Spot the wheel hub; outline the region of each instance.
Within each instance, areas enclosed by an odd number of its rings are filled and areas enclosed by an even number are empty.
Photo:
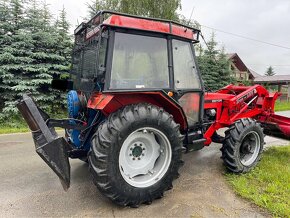
[[[125,140],[121,148],[119,156],[119,166],[121,174],[126,181],[133,186],[138,187],[146,187],[151,185],[157,182],[166,172],[170,164],[171,160],[171,146],[169,141],[167,137],[159,130],[154,128],[148,127],[139,129],[130,134]]]
[[[132,158],[141,158],[142,154],[143,156],[146,155],[142,152],[145,150],[145,145],[144,147],[142,143],[134,143],[134,145],[129,149],[133,152],[130,154],[134,157]]]
[[[249,166],[254,163],[260,151],[260,137],[257,132],[253,131],[251,131],[244,137],[240,150],[240,159],[241,163],[245,166]]]

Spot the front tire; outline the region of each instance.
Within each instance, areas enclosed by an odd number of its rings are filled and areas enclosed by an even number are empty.
[[[249,171],[255,167],[261,158],[261,154],[263,150],[264,140],[264,136],[263,131],[259,123],[253,119],[247,118],[236,121],[225,133],[225,139],[223,143],[223,147],[221,149],[222,153],[222,157],[224,164],[228,170],[234,173],[245,173]]]
[[[130,105],[110,115],[108,119],[102,124],[99,127],[92,139],[92,146],[89,155],[89,161],[90,169],[95,185],[99,188],[100,192],[117,204],[124,206],[138,207],[142,203],[150,203],[155,199],[163,196],[164,191],[172,188],[172,181],[179,176],[178,170],[183,163],[181,159],[182,149],[182,141],[183,137],[180,133],[179,129],[179,125],[175,123],[172,116],[159,107],[148,104],[140,104],[136,105]]]

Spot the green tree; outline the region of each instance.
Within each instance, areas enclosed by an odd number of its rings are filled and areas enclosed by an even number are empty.
[[[274,76],[275,74],[274,70],[272,66],[269,66],[266,71],[265,74],[267,76]]]
[[[2,62],[3,64],[6,55],[4,51],[5,47],[10,44],[10,25],[9,21],[11,20],[11,14],[9,8],[9,2],[6,0],[0,0],[0,67]],[[0,94],[1,92],[0,99],[0,109],[4,107],[4,103],[5,97],[4,99],[5,93],[6,88],[7,90],[7,84],[4,83],[5,79],[5,72],[6,72],[1,66],[0,68]]]
[[[59,55],[62,59],[62,61],[58,63],[58,70],[54,72],[53,76],[54,78],[58,78],[65,79],[69,77],[68,73],[70,69],[71,63],[71,53],[73,44],[72,42],[72,38],[69,33],[70,24],[67,20],[67,16],[64,6],[63,9],[60,11],[59,16],[55,21],[54,25],[54,29],[57,45],[56,43],[55,49],[55,53]],[[52,106],[56,104],[57,105],[62,106],[66,105],[66,93],[63,92],[58,90],[51,90],[54,94],[54,101],[53,99],[54,104]]]
[[[25,64],[29,64],[31,60],[28,56],[29,51],[31,46],[30,42],[30,38],[26,36],[24,20],[24,5],[23,1],[19,0],[13,0],[9,1],[6,1],[6,14],[7,12],[6,21],[2,24],[8,24],[2,29],[1,40],[0,58],[1,86],[1,94],[3,101],[3,112],[8,114],[9,113],[14,113],[18,110],[14,107],[19,96],[19,93],[23,90],[27,90],[34,87],[25,83],[22,78],[22,68]]]
[[[43,106],[52,108],[55,105],[64,105],[64,94],[59,91],[53,90],[50,88],[51,80],[55,77],[60,77],[63,75],[68,75],[70,58],[71,39],[68,33],[69,27],[64,8],[60,14],[60,18],[56,25],[52,25],[52,17],[46,3],[39,4],[36,0],[29,0],[27,5],[20,0],[1,0],[0,10],[1,12],[0,17],[1,21],[0,26],[0,84],[1,98],[0,109],[2,113],[6,115],[17,112],[15,105],[23,93],[30,92],[38,103]]]
[[[206,44],[206,49],[201,46],[197,47],[198,54],[197,59],[199,67],[201,72],[202,78],[207,88],[214,91],[219,89],[229,84],[235,82],[234,78],[232,75],[230,68],[230,63],[226,56],[223,48],[220,50],[217,49],[217,43],[215,40],[215,36],[216,35],[212,34],[211,38]]]
[[[27,11],[27,27],[33,41],[33,51],[30,56],[33,60],[33,62],[30,66],[30,78],[33,78],[34,86],[37,89],[33,96],[42,106],[53,109],[55,105],[64,105],[64,95],[59,91],[51,89],[50,85],[53,78],[58,78],[63,74],[67,74],[69,69],[69,63],[70,57],[68,54],[69,45],[68,38],[68,31],[69,25],[66,20],[65,9],[62,10],[58,24],[58,26],[52,24],[52,17],[48,8],[47,4],[43,3],[40,7],[35,0],[33,2]]]
[[[102,10],[110,10],[142,16],[152,17],[157,18],[161,18],[173,20],[179,20],[179,15],[177,12],[178,9],[181,9],[181,0],[158,0],[160,1],[152,0],[138,0],[134,1],[128,0],[94,0],[87,4],[88,8],[89,16],[91,17],[95,15],[97,11]]]

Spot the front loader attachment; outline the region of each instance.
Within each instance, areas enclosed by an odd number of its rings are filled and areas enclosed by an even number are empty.
[[[266,120],[262,122],[264,129],[264,133],[267,135],[288,140],[290,140],[290,118],[274,114],[271,114]]]
[[[25,94],[24,93],[23,99],[19,102],[17,106],[23,117],[27,123],[32,133],[36,151],[38,154],[46,163],[58,176],[65,191],[69,188],[70,184],[70,166],[68,158],[68,151],[69,145],[63,137],[59,137],[53,127],[48,127],[46,120],[49,119],[48,115],[43,112],[39,110],[32,98]]]

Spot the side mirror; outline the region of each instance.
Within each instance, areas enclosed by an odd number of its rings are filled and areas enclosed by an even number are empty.
[[[73,81],[69,80],[57,79],[53,79],[51,85],[52,88],[55,89],[63,91],[70,90],[74,89],[73,88]]]

